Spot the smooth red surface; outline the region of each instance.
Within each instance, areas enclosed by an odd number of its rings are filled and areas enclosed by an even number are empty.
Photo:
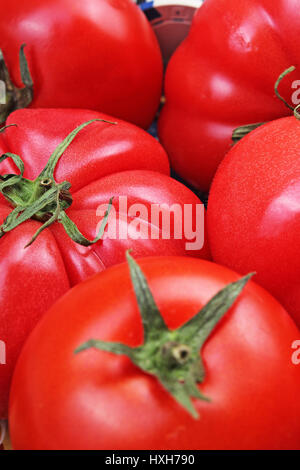
[[[289,110],[275,97],[274,86],[279,75],[291,65],[298,66],[300,54],[300,17],[299,0],[206,0],[195,16],[189,36],[176,51],[169,64],[165,80],[166,104],[161,115],[159,125],[160,138],[169,155],[173,169],[187,181],[204,191],[208,190],[218,165],[232,145],[231,137],[233,129],[246,124],[269,121],[290,114]],[[279,88],[280,93],[290,102],[296,90],[292,86],[293,81],[299,79],[299,69],[285,78]]]
[[[283,308],[265,291],[253,282],[248,284],[233,307],[221,321],[203,347],[202,354],[207,375],[200,389],[212,402],[193,400],[201,419],[195,420],[170,396],[154,377],[142,372],[125,356],[119,356],[93,349],[75,355],[74,350],[90,338],[121,342],[135,347],[143,343],[141,320],[130,279],[128,266],[123,264],[105,271],[77,286],[58,301],[41,321],[26,343],[15,370],[10,400],[9,422],[13,448],[18,449],[200,449],[300,449],[300,408],[299,393],[300,381],[299,366],[293,365],[291,344],[298,335],[298,329]],[[224,267],[205,261],[190,258],[167,257],[163,258],[150,258],[139,261],[161,312],[169,328],[176,329],[191,318],[224,286],[238,279],[238,275]]]
[[[34,83],[34,107],[63,107],[92,109],[113,115],[146,128],[152,121],[159,104],[162,84],[162,60],[157,40],[143,12],[130,0],[14,0],[8,1],[0,0],[1,14],[0,22],[1,38],[1,47],[14,81],[21,87],[18,58],[20,45],[26,43],[25,50]]]
[[[300,326],[300,158],[300,122],[293,117],[289,117],[274,121],[258,129],[247,136],[230,151],[220,166],[212,185],[208,206],[208,220],[209,238],[213,256],[216,261],[242,273],[257,271],[256,280],[271,292],[285,307]]]
[[[159,239],[134,239],[139,235],[140,226],[133,226],[131,218],[121,213],[122,226],[129,229],[130,238],[124,240],[107,238],[87,248],[81,246],[69,239],[61,225],[56,223],[41,234],[29,248],[24,248],[41,224],[33,220],[27,221],[0,239],[0,338],[7,345],[7,365],[0,365],[0,416],[5,417],[9,383],[13,367],[23,342],[39,318],[52,304],[59,297],[72,286],[89,276],[114,264],[124,261],[126,249],[132,248],[133,256],[166,255],[186,255],[209,257],[207,243],[201,251],[186,250],[186,238],[178,239],[161,239],[162,219],[155,228]],[[202,203],[189,189],[169,177],[169,166],[166,154],[158,142],[144,131],[130,124],[118,120],[116,125],[99,122],[92,123],[81,131],[62,156],[55,170],[56,182],[69,181],[72,185],[73,204],[66,212],[87,238],[94,239],[98,232],[97,228],[103,217],[96,212],[100,204],[108,204],[109,199],[114,196],[114,207],[118,212],[118,196],[128,196],[128,207],[134,203],[144,204],[147,208],[152,204],[174,204],[195,206]],[[0,136],[0,154],[8,151],[20,155],[25,164],[24,177],[33,179],[39,175],[56,146],[78,125],[94,118],[113,119],[95,112],[82,110],[32,110],[18,110],[8,118],[8,124],[14,123],[18,126],[9,128]],[[0,196],[0,223],[12,209],[2,196]],[[18,172],[7,159],[1,166],[1,174]],[[146,227],[147,222],[140,221]]]

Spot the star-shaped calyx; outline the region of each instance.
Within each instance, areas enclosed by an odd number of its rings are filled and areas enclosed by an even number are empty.
[[[0,238],[27,220],[32,219],[37,220],[43,223],[26,246],[31,245],[42,231],[57,221],[61,223],[69,237],[77,243],[84,246],[88,246],[97,242],[102,238],[105,229],[112,204],[113,196],[109,201],[107,210],[105,214],[97,237],[93,240],[89,240],[83,236],[77,227],[66,214],[66,210],[72,205],[72,197],[70,191],[71,185],[67,180],[61,183],[57,183],[54,178],[54,171],[59,160],[67,148],[83,128],[97,121],[101,121],[110,124],[116,124],[116,123],[99,119],[93,119],[80,125],[75,129],[59,144],[50,157],[46,166],[34,181],[24,178],[24,164],[22,160],[19,156],[12,153],[5,153],[0,158],[0,163],[6,159],[11,158],[21,174],[17,175],[12,174],[0,175],[0,191],[5,198],[14,208],[0,227]],[[5,126],[2,131],[11,126]]]
[[[131,278],[143,324],[144,334],[144,343],[140,346],[133,348],[121,343],[103,341],[95,339],[91,339],[76,349],[76,353],[92,348],[120,355],[127,355],[135,365],[145,372],[153,375],[178,403],[184,407],[194,418],[198,418],[198,413],[191,399],[194,398],[209,401],[209,397],[203,396],[198,385],[204,380],[205,372],[200,352],[203,345],[217,324],[234,303],[253,274],[248,275],[235,282],[231,283],[219,292],[190,320],[181,327],[175,330],[169,330],[158,308],[142,271],[128,251],[126,255],[129,266]]]

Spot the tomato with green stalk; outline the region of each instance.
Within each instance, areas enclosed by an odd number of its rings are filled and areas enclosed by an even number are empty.
[[[28,106],[36,108],[69,108],[94,109],[120,118],[145,128],[151,124],[160,102],[163,73],[163,67],[160,49],[154,33],[143,12],[130,0],[12,0],[3,5],[0,21],[1,38],[0,47],[0,79],[6,84],[6,104],[0,104],[0,123],[5,121],[7,117],[12,111]]]
[[[251,275],[242,278],[228,269],[210,262],[187,257],[158,257],[141,259],[138,264],[127,254],[128,263],[115,266],[78,285],[59,300],[42,319],[27,341],[17,364],[11,390],[9,419],[12,442],[14,449],[145,449],[149,450],[220,449],[299,449],[300,425],[300,403],[298,397],[300,378],[297,368],[291,361],[291,346],[298,333],[297,327],[279,303],[260,287],[248,281]]]
[[[234,129],[244,125],[269,121],[292,114],[276,98],[274,91],[274,84],[279,74],[293,63],[298,65],[300,54],[300,41],[299,37],[300,19],[299,0],[206,0],[195,14],[188,37],[182,43],[175,52],[168,65],[165,81],[166,103],[159,118],[159,137],[170,158],[172,167],[183,179],[198,189],[207,192],[210,187],[218,166],[232,146],[232,133]],[[299,99],[299,87],[297,81],[299,77],[294,73],[280,84],[280,91],[283,96]]]
[[[195,251],[186,248],[187,239],[184,235],[181,239],[162,237],[162,219],[154,225],[144,220],[138,221],[155,232],[155,238],[141,238],[138,224],[134,225],[129,213],[120,213],[120,197],[127,198],[128,206],[142,205],[149,209],[152,204],[163,205],[165,215],[175,203],[181,208],[188,204],[195,210],[202,203],[194,194],[182,185],[169,177],[169,166],[167,156],[158,142],[144,131],[130,124],[93,111],[53,109],[27,110],[23,109],[12,113],[7,122],[8,127],[0,135],[1,169],[0,194],[0,339],[5,342],[7,363],[0,368],[0,417],[6,417],[9,386],[14,364],[25,339],[39,319],[55,300],[72,286],[107,267],[122,262],[125,250],[131,247],[136,256],[167,254],[187,255],[209,257],[207,245]],[[110,223],[107,212],[110,208],[129,237],[123,238],[117,234],[115,238],[106,237]],[[193,211],[191,222],[195,222],[196,210]],[[98,207],[104,207],[104,212],[98,212]]]
[[[277,298],[292,316],[298,325],[300,325],[300,173],[300,109],[298,105],[294,111],[294,116],[279,119],[261,126],[244,137],[229,152],[220,166],[213,181],[208,204],[208,226],[210,243],[214,260],[244,274],[253,269],[257,272],[257,281]],[[247,133],[247,126],[236,131],[236,135]],[[279,80],[295,69],[292,67],[282,74]]]

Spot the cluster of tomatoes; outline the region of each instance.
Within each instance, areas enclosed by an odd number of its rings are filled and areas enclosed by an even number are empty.
[[[300,449],[300,114],[297,107],[300,15],[296,0],[206,0],[195,15],[189,35],[175,52],[164,75],[160,47],[145,15],[132,0],[10,0],[0,17],[0,78],[7,94],[0,108],[0,311],[0,389],[0,419],[8,420],[13,449]],[[171,219],[173,207],[193,207],[191,225],[204,232],[204,246],[192,249],[189,234],[164,236],[165,215]],[[159,141],[146,132],[159,110],[163,80],[166,102],[158,118]],[[141,206],[150,212],[153,205],[164,208],[155,225],[141,215]],[[202,225],[199,229],[196,208],[203,205],[198,195],[209,195]],[[137,209],[134,216],[123,213],[122,198]],[[120,232],[109,238],[112,212]],[[151,237],[143,237],[140,233],[151,225]],[[180,178],[170,177],[170,166]]]

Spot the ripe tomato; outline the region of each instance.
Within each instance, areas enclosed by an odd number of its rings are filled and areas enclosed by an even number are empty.
[[[300,122],[294,117],[287,117],[272,122],[261,127],[242,139],[227,155],[218,170],[211,189],[208,206],[209,237],[214,260],[242,273],[252,270],[257,272],[257,281],[270,291],[285,307],[300,326],[300,244],[299,240],[300,226]]]
[[[161,115],[159,126],[160,138],[169,155],[173,169],[187,181],[204,191],[208,190],[218,165],[232,145],[232,133],[234,128],[252,123],[266,122],[289,114],[289,112],[275,96],[274,85],[279,75],[290,66],[298,64],[300,55],[300,12],[298,0],[206,0],[196,14],[188,37],[175,52],[168,66],[165,83],[166,103]],[[279,92],[289,100],[297,90],[292,88],[293,82],[300,77],[294,72],[282,82]]]
[[[6,2],[2,1],[2,12],[0,21],[1,37],[0,45],[13,80],[17,86],[22,87],[18,61],[20,45],[26,43],[25,51],[34,85],[34,98],[32,107],[61,107],[93,109],[110,114],[144,127],[149,126],[159,105],[162,83],[162,61],[158,42],[143,12],[130,0],[28,0],[24,2],[13,0]]]
[[[190,319],[202,321],[204,310],[197,316],[197,312],[221,289],[240,277],[224,267],[209,262],[186,257],[157,257],[139,260],[161,315],[160,320],[151,311],[152,319],[148,322],[143,318],[144,331],[127,264],[121,264],[95,276],[77,286],[60,299],[42,319],[26,343],[16,367],[11,391],[9,421],[13,448],[18,449],[283,449],[300,449],[300,403],[299,398],[300,374],[291,360],[292,352],[291,345],[298,336],[298,329],[283,308],[264,290],[253,282],[249,283],[209,337],[201,351],[205,372],[205,380],[192,391],[196,394],[201,391],[211,402],[193,398],[192,407],[201,415],[196,419],[166,391],[154,373],[145,373],[121,352],[130,346],[136,348],[143,344],[161,345],[150,349],[150,353],[140,358],[162,377],[177,370],[178,361],[183,359],[183,346],[190,359],[194,353],[195,367],[201,369],[199,349],[193,350],[192,341],[181,346],[181,354],[176,356],[176,368],[157,369],[155,359],[161,361],[171,344],[164,340],[166,332],[152,337],[150,327],[156,322],[155,331],[163,330],[160,324],[165,322],[173,337],[186,326]],[[119,355],[94,349],[73,353],[77,348],[92,338],[105,341],[107,346],[120,348]],[[187,364],[183,361],[175,382],[181,388],[181,374]],[[147,297],[146,312],[152,308],[151,298]],[[145,293],[145,284],[138,279],[137,284]],[[200,328],[190,341],[203,333]]]
[[[117,233],[117,238],[108,237],[92,246],[82,246],[71,240],[60,223],[55,223],[41,233],[32,245],[23,249],[42,225],[40,221],[30,219],[5,234],[0,231],[0,270],[1,274],[0,293],[0,339],[6,343],[7,365],[0,365],[0,416],[5,417],[9,382],[15,362],[23,342],[42,314],[70,287],[91,275],[124,260],[125,249],[132,248],[136,257],[157,254],[176,254],[209,257],[207,245],[202,250],[187,249],[186,243],[191,241],[184,235],[179,239],[174,238],[170,231],[170,239],[162,238],[163,218],[158,220],[156,225],[138,216],[138,209],[134,221],[129,213],[122,213],[118,196],[127,197],[128,207],[138,203],[148,210],[152,204],[165,205],[164,214],[169,215],[174,204],[183,209],[185,205],[192,207],[191,223],[195,224],[196,208],[201,202],[190,190],[168,176],[169,170],[167,156],[158,142],[144,131],[128,123],[120,121],[115,125],[103,122],[95,122],[84,128],[64,153],[55,169],[55,179],[60,182],[67,181],[71,183],[72,205],[66,212],[87,238],[92,239],[98,234],[97,226],[104,216],[96,212],[100,205],[107,205],[110,198],[114,196],[113,207],[122,230],[128,230],[129,236],[123,238]],[[30,180],[37,178],[55,148],[77,125],[92,119],[109,117],[92,111],[76,110],[25,110],[15,111],[8,119],[8,124],[15,123],[17,127],[8,128],[0,136],[0,153],[12,152],[21,156],[25,163],[24,177]],[[12,210],[9,203],[0,194],[0,225]],[[1,162],[1,173],[11,174],[20,172],[9,159]],[[154,229],[155,237],[140,238],[140,224],[148,229]],[[107,232],[111,223],[109,219]]]

